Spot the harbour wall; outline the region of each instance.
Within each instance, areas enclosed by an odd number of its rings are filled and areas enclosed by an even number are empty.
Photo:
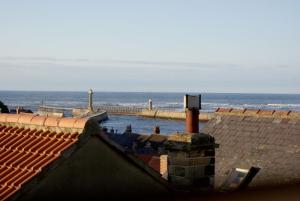
[[[184,120],[186,119],[186,115],[185,112],[176,111],[160,110],[144,110],[136,114],[139,116],[151,118],[158,118],[169,119]],[[199,117],[199,121],[208,121],[213,118],[214,114],[215,113],[201,113],[200,111]]]

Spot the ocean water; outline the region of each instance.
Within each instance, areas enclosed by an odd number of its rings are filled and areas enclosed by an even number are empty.
[[[219,107],[244,108],[266,109],[287,110],[300,111],[300,94],[248,94],[226,93],[202,93],[202,111],[208,112],[212,112]],[[11,108],[21,106],[34,111],[42,104],[46,105],[68,107],[86,107],[88,94],[85,92],[50,92],[12,91],[0,91],[0,100]],[[183,110],[183,99],[184,93],[156,93],[134,92],[94,92],[94,106],[101,105],[115,105],[128,106],[147,107],[148,99],[151,98],[155,108],[176,110],[179,111]],[[150,119],[138,117],[122,116],[111,116],[109,120],[103,125],[117,129],[122,132],[128,124],[132,125],[133,130],[137,132],[150,133],[152,129],[155,125],[160,125],[162,133],[170,133],[184,130],[184,121],[182,121]],[[203,126],[202,122],[199,127]]]

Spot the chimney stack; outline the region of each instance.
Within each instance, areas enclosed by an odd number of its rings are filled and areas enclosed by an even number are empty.
[[[185,95],[184,98],[184,106],[186,113],[186,132],[189,133],[199,133],[199,111],[201,108],[201,95],[193,95],[195,96],[189,95]]]

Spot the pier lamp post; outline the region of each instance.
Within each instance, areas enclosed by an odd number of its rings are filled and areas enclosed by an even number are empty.
[[[149,99],[148,102],[148,110],[152,111],[153,107],[152,99]]]
[[[186,132],[189,133],[199,133],[199,111],[201,108],[201,95],[185,95],[184,98],[184,106],[186,114]]]
[[[88,105],[88,110],[92,112],[93,112],[93,96],[92,98],[93,94],[93,90],[91,88],[88,93],[89,94]]]

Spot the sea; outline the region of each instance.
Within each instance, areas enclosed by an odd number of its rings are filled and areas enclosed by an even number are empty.
[[[295,111],[300,111],[300,94],[258,94],[236,93],[201,93],[202,99],[202,112],[213,112],[219,107],[238,108],[261,109],[290,110]],[[18,106],[22,106],[33,111],[37,110],[38,106],[43,105],[63,107],[71,108],[76,107],[87,107],[88,92],[69,92],[37,91],[0,91],[0,100],[7,105],[10,109],[14,109]],[[186,93],[140,92],[94,92],[93,97],[94,107],[103,105],[120,106],[126,106],[147,107],[149,98],[152,100],[154,108],[181,111],[183,110],[183,98]],[[176,132],[184,132],[184,121],[155,119],[132,116],[122,116],[110,115],[108,120],[101,125],[116,130],[121,133],[124,131],[127,125],[131,125],[133,131],[138,133],[151,134],[153,126],[160,126],[161,133],[168,134]],[[200,128],[204,126],[204,123],[199,123]]]

